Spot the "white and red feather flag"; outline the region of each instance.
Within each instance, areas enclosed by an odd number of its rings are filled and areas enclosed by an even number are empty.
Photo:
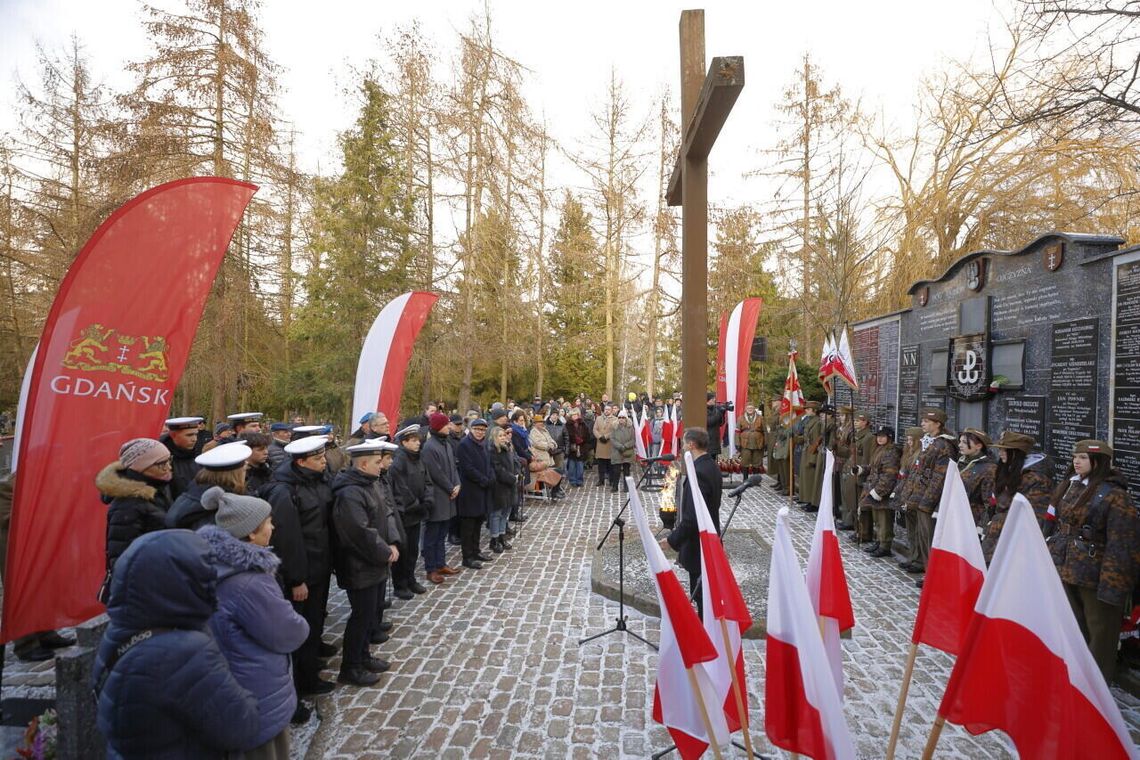
[[[684,760],[697,760],[711,744],[702,713],[703,708],[712,727],[713,741],[721,748],[730,742],[730,735],[723,711],[715,708],[720,703],[706,666],[718,659],[718,652],[702,625],[693,607],[651,530],[632,477],[626,477],[630,501],[629,507],[640,536],[657,593],[661,614],[659,657],[653,707],[653,719],[666,727]],[[703,698],[703,707],[692,686],[694,682]]]
[[[949,467],[944,482],[936,524],[912,636],[913,644],[923,643],[951,654],[958,654],[986,575],[986,567],[964,484],[957,467]]]
[[[663,456],[674,454],[674,445],[675,429],[676,425],[672,405],[665,405],[664,420],[662,424],[662,442],[659,454]]]
[[[837,347],[833,334],[829,333],[824,338],[818,372],[818,379],[829,397],[834,394],[833,378],[837,373],[836,369],[837,359]]]
[[[843,697],[843,675],[841,633],[854,626],[854,616],[833,517],[833,495],[831,487],[823,487],[806,572],[806,582],[813,609],[819,620],[825,650],[830,664],[841,701]],[[830,484],[835,463],[833,454],[827,449],[823,483]]]
[[[749,373],[752,346],[758,318],[762,305],[762,298],[746,298],[736,305],[728,318],[723,338],[724,346],[724,367],[726,396],[723,400],[733,401],[734,409],[728,412],[727,419],[729,438],[729,457],[736,456],[735,430],[737,414],[743,411],[747,400]]]
[[[765,730],[770,741],[777,747],[821,760],[847,760],[856,756],[851,735],[842,712],[842,705],[819,633],[817,619],[813,613],[810,599],[786,526],[787,506],[779,509],[772,550],[768,592],[765,691]]]
[[[387,304],[376,317],[365,339],[358,362],[353,401],[352,423],[356,425],[365,413],[372,411],[383,412],[394,423],[398,419],[400,403],[408,363],[417,336],[439,296],[431,293],[415,291],[400,295]]]
[[[742,634],[752,626],[752,618],[730,565],[720,538],[718,527],[714,523],[699,488],[693,487],[691,491],[697,520],[701,550],[702,615],[704,628],[718,651],[719,659],[707,666],[730,732],[738,731],[746,725],[748,707],[742,644]],[[684,458],[687,476],[691,485],[698,483],[691,452],[685,452]],[[736,670],[738,682],[741,686],[741,706],[745,713],[742,720],[733,689],[733,681],[730,666]],[[727,630],[727,645],[721,621]]]
[[[850,345],[847,326],[845,325],[839,339],[834,366],[835,375],[841,379],[853,390],[858,390],[859,387],[853,354]]]
[[[1022,758],[1122,760],[1139,756],[1119,710],[1083,638],[1028,500],[1019,494],[1015,495],[988,573],[976,603],[973,615],[937,714],[975,734],[997,729],[1009,734]]]

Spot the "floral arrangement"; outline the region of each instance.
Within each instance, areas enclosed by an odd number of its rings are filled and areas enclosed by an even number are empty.
[[[50,709],[41,715],[33,719],[29,724],[24,734],[24,746],[17,749],[18,756],[29,760],[54,760],[57,756],[57,748],[58,718],[55,710]]]

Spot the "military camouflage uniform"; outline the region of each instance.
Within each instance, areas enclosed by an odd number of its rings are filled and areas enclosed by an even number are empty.
[[[878,548],[882,552],[891,552],[894,535],[893,526],[895,513],[889,502],[889,495],[896,486],[900,461],[900,450],[892,441],[880,446],[876,445],[871,454],[863,486],[861,501],[861,507],[864,514],[873,514],[877,533]],[[870,494],[873,490],[878,499]]]
[[[908,493],[907,508],[915,511],[915,527],[911,545],[910,559],[914,566],[925,569],[933,537],[933,513],[938,510],[947,469],[956,459],[956,436],[944,432],[935,437],[919,457],[917,466],[908,479],[914,480]]]
[[[1087,486],[1074,475],[1057,508],[1057,530],[1049,540],[1050,550],[1072,608],[1092,653],[1106,680],[1111,681],[1116,659],[1121,621],[1140,566],[1140,517],[1126,489],[1127,480],[1114,471],[1086,502],[1077,504]]]
[[[980,527],[984,526],[987,520],[994,489],[994,481],[997,465],[991,456],[984,452],[973,458],[960,460],[959,469],[968,496],[975,525]]]
[[[1040,524],[1049,505],[1053,487],[1045,461],[1041,458],[1023,469],[1019,491],[1031,504]],[[990,563],[1014,496],[1006,488],[1000,493],[994,493],[995,502],[987,514],[988,518],[983,530],[982,548],[986,564]]]

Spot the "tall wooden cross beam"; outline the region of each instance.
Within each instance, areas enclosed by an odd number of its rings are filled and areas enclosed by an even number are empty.
[[[682,11],[680,23],[681,95],[681,122],[684,126],[682,145],[672,173],[666,197],[669,205],[682,207],[682,383],[684,419],[689,426],[704,427],[706,411],[708,311],[707,284],[708,213],[707,202],[707,158],[744,84],[744,61],[742,56],[714,57],[706,75],[705,59],[704,10]]]

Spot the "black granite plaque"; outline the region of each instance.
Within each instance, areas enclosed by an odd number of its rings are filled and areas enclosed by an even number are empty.
[[[1042,395],[1012,395],[1005,398],[1005,424],[1003,429],[1021,433],[1033,436],[1043,449],[1047,398]]]
[[[1079,440],[1095,437],[1097,411],[1098,353],[1098,318],[1054,323],[1052,330],[1052,353],[1049,400],[1050,417],[1048,446],[1046,450],[1052,457],[1057,478],[1062,476],[1071,459],[1073,445]]]
[[[919,345],[908,345],[900,348],[899,372],[898,389],[899,393],[898,426],[900,431],[907,427],[918,426],[919,394]]]
[[[1129,479],[1133,493],[1140,491],[1140,262],[1132,262],[1116,267],[1117,281],[1115,295],[1116,326],[1113,337],[1115,354],[1112,425],[1112,443],[1115,453],[1115,464]]]

